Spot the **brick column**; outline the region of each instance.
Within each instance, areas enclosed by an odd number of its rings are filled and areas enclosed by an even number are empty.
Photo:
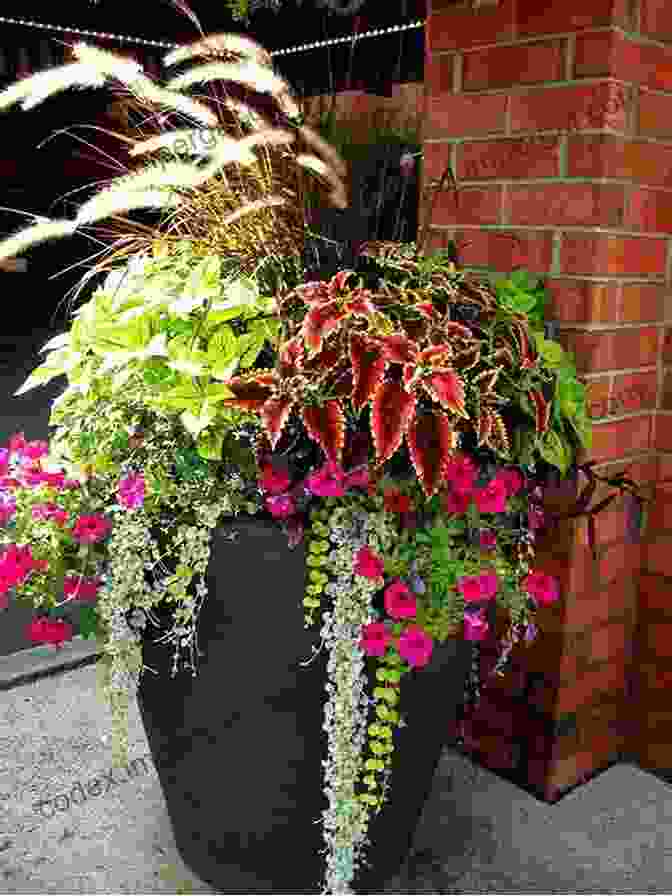
[[[560,343],[574,353],[580,378],[589,387],[589,411],[594,423],[592,449],[578,461],[595,460],[598,476],[626,474],[638,482],[651,484],[672,474],[672,386],[666,364],[672,364],[672,338],[665,322],[672,317],[672,5],[666,0],[575,0],[541,4],[536,0],[507,0],[477,9],[441,0],[430,0],[426,28],[424,188],[440,177],[449,161],[460,185],[458,208],[451,191],[440,195],[432,216],[429,247],[439,248],[454,238],[465,269],[500,276],[519,266],[544,277],[551,298],[549,315],[560,322]],[[672,740],[672,599],[672,504],[659,485],[646,530],[639,544],[628,541],[627,502],[620,498],[595,519],[599,561],[594,566],[588,546],[586,517],[564,527],[563,534],[538,545],[537,566],[560,578],[562,599],[555,607],[541,609],[539,643],[516,654],[517,668],[493,689],[493,699],[473,730],[472,750],[479,759],[550,801],[627,752],[654,772],[672,768],[669,745]],[[611,492],[598,486],[592,505]],[[643,670],[633,681],[630,673],[641,665]],[[420,224],[429,206],[422,200]]]

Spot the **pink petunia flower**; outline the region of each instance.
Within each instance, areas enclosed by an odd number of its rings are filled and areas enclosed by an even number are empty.
[[[32,515],[33,519],[45,520],[49,520],[53,519],[59,526],[63,526],[67,522],[68,516],[68,512],[61,508],[53,502],[35,505],[32,509]]]
[[[387,614],[395,619],[415,618],[417,611],[417,602],[415,596],[405,584],[398,580],[388,586],[384,594],[384,603]]]
[[[73,636],[73,630],[72,625],[64,620],[58,619],[51,620],[44,618],[39,618],[33,620],[28,626],[26,631],[28,637],[34,644],[45,643],[50,643],[60,647],[65,640],[71,640]]]
[[[481,550],[489,551],[495,548],[497,543],[497,539],[496,532],[486,529],[482,529],[479,534],[479,541]]]
[[[450,484],[454,492],[469,494],[473,487],[474,480],[476,479],[478,472],[477,468],[472,459],[466,455],[456,455],[450,459],[444,470],[444,477]]]
[[[491,598],[496,594],[498,587],[498,576],[493,572],[472,576],[463,576],[458,579],[458,587],[466,603],[477,602]]]
[[[0,476],[4,476],[7,474],[9,467],[9,461],[10,453],[8,449],[4,448],[0,448]]]
[[[36,440],[25,443],[22,452],[23,456],[32,460],[36,460],[49,454],[49,442],[42,440]]]
[[[555,602],[559,596],[559,584],[557,580],[548,574],[541,572],[531,572],[521,581],[521,589],[525,591],[533,597],[539,605],[545,606]]]
[[[24,433],[22,432],[13,435],[9,441],[9,450],[10,454],[22,455],[27,444]]]
[[[461,514],[465,514],[468,510],[471,499],[470,493],[451,491],[442,496],[442,505],[444,510],[448,513]]]
[[[368,488],[370,481],[370,477],[368,465],[362,465],[352,469],[345,476],[345,486],[346,490],[353,488]]]
[[[503,482],[495,478],[484,489],[475,489],[473,497],[479,512],[484,513],[502,513],[506,511],[506,502],[507,494],[506,487]]]
[[[355,558],[354,571],[356,575],[371,579],[376,579],[382,576],[384,568],[384,564],[382,560],[373,553],[368,546],[364,546],[356,553]]]
[[[489,630],[489,625],[483,614],[473,614],[465,612],[464,617],[464,636],[465,640],[476,641],[483,641],[486,637]]]
[[[306,480],[306,486],[312,494],[321,497],[342,497],[346,491],[344,471],[336,464],[332,461],[328,461],[322,468],[308,476]]]
[[[412,502],[410,497],[402,494],[400,490],[396,488],[390,488],[384,494],[383,499],[385,511],[396,513],[408,513],[411,509]]]
[[[83,515],[78,518],[72,531],[72,535],[75,540],[83,544],[90,544],[101,540],[106,537],[111,530],[112,524],[102,516],[97,515]]]
[[[12,495],[0,495],[0,526],[4,526],[12,517],[16,510],[16,501]]]
[[[273,495],[276,495],[286,491],[289,487],[291,483],[291,478],[287,471],[270,464],[262,466],[262,474],[260,478],[260,483],[263,490]]]
[[[362,626],[362,637],[360,641],[360,647],[366,655],[378,657],[384,656],[392,639],[391,634],[385,624],[380,622],[375,622]]]
[[[512,467],[500,470],[495,478],[503,483],[507,492],[507,498],[515,495],[522,487],[524,483],[524,479],[520,471]]]
[[[64,597],[92,602],[96,600],[101,581],[99,578],[86,578],[78,576],[66,576],[64,579],[64,585],[63,587]]]
[[[433,649],[433,640],[425,633],[423,629],[416,625],[411,625],[400,634],[398,647],[399,655],[413,667],[422,667],[427,665],[431,657]]]
[[[265,501],[266,507],[273,516],[279,518],[284,518],[293,515],[296,511],[296,506],[291,496],[287,495],[269,495]]]
[[[143,474],[130,474],[120,480],[118,486],[118,495],[119,503],[124,507],[128,509],[134,509],[142,506],[145,496],[146,483]]]

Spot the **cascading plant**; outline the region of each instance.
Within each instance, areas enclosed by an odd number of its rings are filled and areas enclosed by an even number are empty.
[[[62,644],[77,628],[101,641],[100,683],[113,709],[114,763],[127,760],[127,703],[143,673],[140,631],[156,624],[154,607],[173,604],[174,626],[162,639],[174,645],[173,677],[182,658],[196,675],[198,614],[205,598],[211,531],[222,517],[261,513],[281,522],[292,546],[307,539],[307,587],[302,599],[307,627],[323,608],[321,635],[329,650],[325,727],[330,745],[325,773],[326,893],[347,893],[364,853],[369,814],[385,803],[395,727],[402,727],[399,681],[429,663],[435,642],[461,636],[477,644],[489,629],[484,614],[493,601],[511,617],[503,658],[516,640],[534,638],[533,612],[558,598],[557,582],[532,566],[534,533],[542,518],[537,466],[567,471],[581,445],[590,443],[584,392],[562,347],[543,336],[539,292],[516,280],[514,289],[494,289],[467,276],[440,256],[420,257],[414,245],[367,244],[354,270],[336,270],[328,280],[307,280],[302,263],[304,175],[317,175],[327,202],[345,207],[344,165],[332,148],[302,123],[287,85],[271,71],[269,55],[252,41],[233,35],[215,35],[169,53],[166,66],[205,61],[159,86],[136,64],[94,47],[77,44],[74,63],[32,76],[0,92],[0,110],[20,101],[26,109],[69,87],[121,83],[134,97],[151,132],[122,137],[134,158],[157,153],[160,160],[126,172],[82,204],[74,220],[41,221],[0,243],[0,259],[52,238],[113,221],[111,251],[83,280],[106,275],[65,332],[46,344],[47,357],[16,394],[65,374],[69,385],[52,406],[52,444],[16,434],[0,452],[0,602],[7,606],[10,593],[39,610],[28,631],[32,641]],[[192,99],[188,87],[229,80],[271,96],[284,126],[273,126],[247,103]],[[165,132],[157,122],[166,109],[190,126]],[[157,214],[155,226],[137,225],[125,216],[140,208]],[[378,686],[367,696],[363,669],[372,661]],[[198,154],[188,151],[194,129],[209,134]]]

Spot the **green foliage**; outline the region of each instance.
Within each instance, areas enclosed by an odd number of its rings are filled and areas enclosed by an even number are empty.
[[[222,380],[253,366],[265,345],[276,347],[281,326],[273,311],[273,301],[262,296],[253,278],[229,276],[234,266],[216,257],[194,258],[189,242],[183,242],[175,254],[159,258],[134,258],[123,270],[115,270],[78,311],[70,332],[49,341],[42,350],[51,350],[44,364],[37,368],[15,394],[21,394],[64,373],[71,382],[63,397],[63,401],[74,391],[110,395],[132,385],[139,387],[138,399],[155,411],[178,414],[186,430],[197,440],[202,456],[219,460],[223,434],[239,413],[222,408],[221,402],[232,395]]]
[[[494,281],[494,287],[497,293],[498,303],[505,309],[511,313],[525,314],[532,325],[538,327],[543,327],[545,316],[545,310],[548,299],[546,290],[541,279],[532,277],[523,268],[512,272],[509,278]]]

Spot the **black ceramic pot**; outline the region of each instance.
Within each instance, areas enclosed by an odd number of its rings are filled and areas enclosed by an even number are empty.
[[[302,604],[306,575],[304,546],[289,551],[285,535],[270,521],[248,518],[233,521],[214,531],[207,581],[209,592],[197,623],[200,656],[196,678],[184,670],[171,680],[173,646],[151,643],[158,629],[145,629],[144,663],[160,673],[143,672],[138,693],[139,708],[165,798],[178,850],[185,862],[198,876],[222,893],[320,893],[324,878],[322,811],[329,806],[323,792],[323,762],[327,757],[327,738],[323,728],[327,655],[326,647],[308,666],[302,666],[320,641],[317,629],[305,629]],[[408,854],[453,717],[461,703],[469,664],[468,643],[452,638],[444,645],[436,645],[430,665],[402,679],[400,707],[408,725],[396,732],[389,801],[369,825],[371,867],[360,871],[351,885],[359,892],[376,893],[400,870]],[[369,693],[374,685],[375,665],[368,659]],[[232,530],[239,532],[235,543],[223,537]]]

